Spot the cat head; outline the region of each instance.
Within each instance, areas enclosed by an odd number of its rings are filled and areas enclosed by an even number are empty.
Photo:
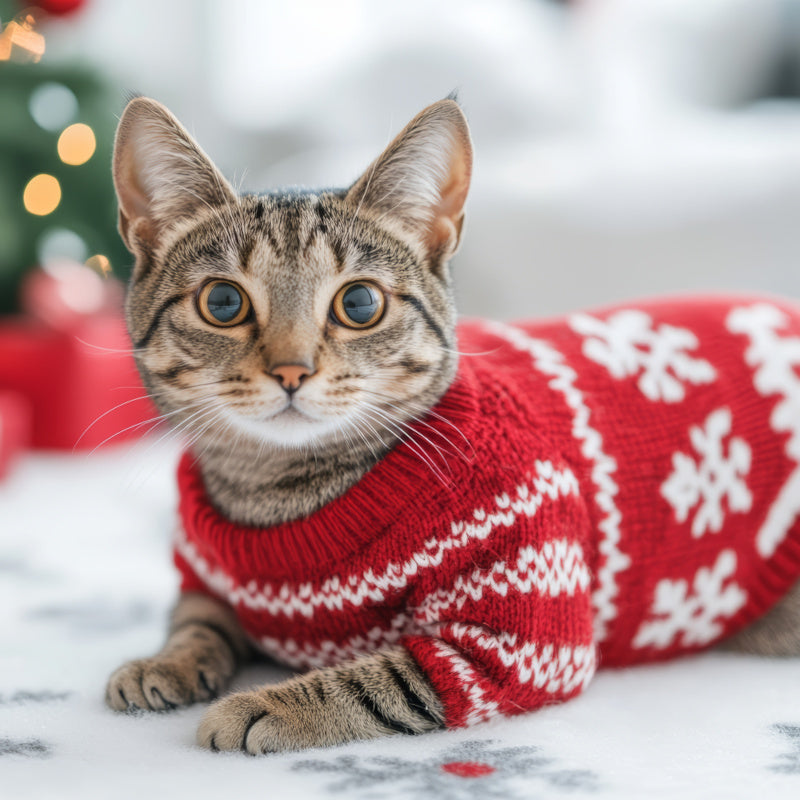
[[[143,381],[160,410],[196,441],[241,438],[269,446],[307,449],[324,442],[398,438],[404,423],[431,408],[452,382],[457,364],[449,260],[458,248],[473,157],[467,124],[457,103],[448,98],[423,110],[347,190],[239,196],[172,114],[152,99],[136,98],[125,108],[117,133],[112,171],[119,202],[119,230],[136,261],[126,301],[126,317]]]

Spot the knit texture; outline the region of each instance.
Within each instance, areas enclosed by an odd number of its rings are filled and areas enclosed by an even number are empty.
[[[704,648],[741,629],[772,606],[800,575],[800,313],[784,302],[739,297],[645,303],[532,323],[467,322],[459,326],[459,349],[465,352],[454,384],[410,442],[400,444],[347,493],[308,518],[261,530],[229,523],[210,505],[192,455],[186,453],[179,468],[181,527],[174,552],[184,591],[206,591],[232,605],[253,642],[264,652],[296,668],[326,666],[398,642],[407,648],[442,697],[449,726],[457,726],[566,699],[584,689],[598,664],[624,665],[666,658]]]

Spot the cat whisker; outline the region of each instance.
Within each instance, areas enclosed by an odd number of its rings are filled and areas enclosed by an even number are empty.
[[[444,474],[441,470],[419,444],[409,437],[399,436],[409,447],[414,452],[424,461],[439,480],[446,486],[452,483]],[[372,417],[367,409],[360,408],[362,420],[366,417],[382,427],[393,436],[398,436],[387,424],[378,418]],[[378,438],[379,434],[371,424],[367,422],[370,428]],[[445,460],[445,467],[447,465]]]
[[[126,349],[118,348],[112,348],[95,344],[84,340],[76,335],[75,340],[85,347],[105,352],[121,354],[136,354],[145,351],[146,348],[130,348]]]
[[[84,429],[74,444],[72,449],[72,453],[75,453],[77,447],[91,428],[108,415],[134,402],[144,400],[148,400],[149,396],[145,394],[134,398],[129,399],[118,404],[107,410],[99,415],[91,422]],[[139,425],[144,424],[140,422]]]
[[[397,405],[392,396],[372,390],[362,389],[362,392],[376,398],[382,405],[393,409],[399,413],[403,413],[407,407],[409,413],[409,421],[424,425],[450,445],[467,463],[471,462],[475,455],[475,451],[470,441],[456,425],[433,409],[423,403],[416,401],[412,398],[404,399],[401,406]],[[424,416],[431,416],[451,428],[463,441],[472,455],[468,456],[459,448],[442,432],[425,421]],[[414,413],[415,409],[419,413]]]
[[[393,426],[394,429],[400,432],[400,438],[410,443],[415,435],[423,439],[438,453],[448,470],[451,471],[445,454],[440,447],[429,438],[409,424],[399,419],[394,419],[376,406],[366,403],[365,405],[372,414],[376,414]]]
[[[196,407],[198,405],[210,401],[214,397],[206,397],[184,406],[173,411],[159,414],[147,420],[141,421],[116,432],[105,439],[91,450],[87,455],[91,455],[97,450],[110,441],[120,435],[128,431],[137,429],[151,423],[152,427],[146,432],[149,433],[157,427],[160,423],[168,421],[170,417]],[[162,436],[156,443],[160,442],[164,437]],[[167,435],[171,432],[167,430]]]

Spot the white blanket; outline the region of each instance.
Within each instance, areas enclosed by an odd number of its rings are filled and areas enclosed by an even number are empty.
[[[714,653],[657,666],[600,672],[583,696],[564,705],[463,730],[411,738],[395,737],[331,749],[254,758],[238,754],[215,755],[195,747],[194,732],[204,709],[200,707],[165,714],[119,715],[104,708],[102,696],[106,676],[124,660],[152,653],[161,643],[177,580],[171,566],[170,543],[176,501],[172,472],[178,454],[173,444],[146,442],[89,456],[33,455],[23,460],[0,487],[0,796],[5,800],[21,798],[283,798],[415,798],[419,800],[545,798],[779,798],[800,798],[800,660],[773,661]],[[241,675],[236,688],[282,679],[288,672],[261,664]]]

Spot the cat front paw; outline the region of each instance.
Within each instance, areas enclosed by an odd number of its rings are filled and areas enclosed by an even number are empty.
[[[213,703],[204,716],[198,729],[197,740],[200,745],[214,751],[242,751],[253,755],[301,748],[297,745],[292,746],[291,724],[291,709],[284,706],[281,713],[280,704],[270,697],[268,690],[236,693]]]
[[[337,744],[352,737],[344,736],[338,726],[330,723],[323,711],[307,698],[302,699],[281,686],[254,691],[235,693],[212,704],[199,725],[197,737],[198,744],[213,751],[240,751],[253,755],[285,751],[295,751],[311,747]]]
[[[175,656],[156,656],[126,663],[112,674],[107,684],[105,698],[107,705],[117,711],[131,711],[142,710],[165,711],[199,702],[214,699],[227,683],[230,676],[222,673],[217,665],[210,663],[199,663],[192,659]]]

